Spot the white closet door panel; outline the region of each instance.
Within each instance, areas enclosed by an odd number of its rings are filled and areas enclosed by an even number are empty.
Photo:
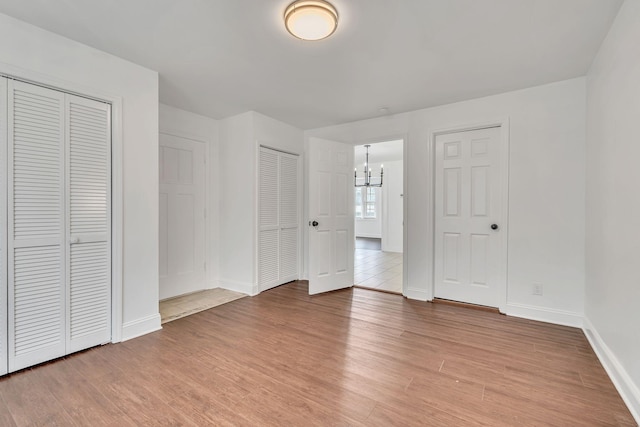
[[[64,195],[64,94],[55,91],[19,82],[9,81],[8,117],[9,151],[8,172],[9,204],[8,208],[9,310],[8,322],[9,338],[9,370],[13,371],[64,355],[65,351],[65,312]]]
[[[265,228],[274,227],[278,225],[278,179],[279,157],[277,152],[265,148],[261,148],[259,165],[260,169],[259,206],[259,224],[261,230]]]
[[[280,166],[280,213],[279,224],[283,227],[297,227],[299,215],[298,208],[298,157],[281,153]]]
[[[66,134],[67,172],[67,223],[69,249],[67,253],[68,299],[66,340],[68,353],[108,342],[111,336],[111,305],[110,208],[110,169],[111,136],[110,129],[110,105],[70,95],[66,95],[67,130]]]
[[[8,363],[7,358],[8,352],[7,307],[7,247],[6,200],[7,196],[6,192],[7,174],[6,176],[7,132],[7,79],[0,77],[0,166],[0,207],[0,375],[5,375],[8,371]]]
[[[280,213],[279,217],[280,233],[280,260],[279,283],[285,283],[298,278],[298,255],[299,251],[298,246],[299,239],[298,226],[299,219],[298,196],[298,157],[281,152],[280,157]]]
[[[279,273],[279,254],[278,250],[279,244],[279,232],[277,228],[270,230],[263,230],[260,232],[259,239],[258,257],[259,261],[258,265],[260,290],[265,290],[278,285]]]
[[[258,282],[260,290],[263,291],[298,278],[299,207],[298,202],[298,156],[277,151],[264,147],[260,147],[259,158],[259,231],[258,254]]]
[[[279,206],[278,201],[279,191],[278,187],[279,181],[279,153],[261,146],[259,156],[259,239],[258,246],[258,282],[260,290],[265,290],[278,285],[279,273]]]
[[[284,283],[298,279],[298,227],[293,228],[284,228],[280,230],[280,265],[280,269],[279,273],[280,283]]]

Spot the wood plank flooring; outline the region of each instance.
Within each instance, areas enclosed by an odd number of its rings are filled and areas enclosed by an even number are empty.
[[[580,330],[503,316],[498,314],[447,305],[410,301],[399,296],[361,289],[351,289],[310,297],[305,282],[295,282],[271,290],[252,298],[245,298],[165,324],[163,330],[124,343],[100,347],[0,379],[0,425],[127,426],[185,425],[308,426],[379,426],[402,425],[455,426],[463,425],[586,426],[627,426],[636,425]]]

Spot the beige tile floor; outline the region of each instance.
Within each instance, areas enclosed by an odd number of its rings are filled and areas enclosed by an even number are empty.
[[[161,318],[161,323],[165,323],[174,320],[227,303],[246,296],[245,294],[240,293],[224,289],[217,288],[217,289],[206,290],[192,293],[171,298],[161,301],[159,305]]]
[[[402,293],[402,279],[403,253],[384,252],[379,250],[356,248],[355,253],[355,264],[354,269],[356,286],[397,293]]]

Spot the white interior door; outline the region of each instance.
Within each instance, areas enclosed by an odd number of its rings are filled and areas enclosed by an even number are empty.
[[[506,179],[507,165],[501,163],[501,128],[497,127],[440,135],[436,136],[435,147],[435,242],[434,267],[435,297],[499,308],[505,295],[506,245],[502,242],[507,229],[503,215],[503,199],[502,184]]]
[[[160,300],[206,288],[205,275],[205,151],[203,143],[167,134],[160,134],[159,160],[160,182],[160,228],[159,232],[160,248],[159,258],[160,276]]]
[[[66,269],[67,285],[66,336],[66,354],[108,342],[111,337],[111,118],[110,105],[100,102],[66,94],[65,98],[66,110],[66,210],[67,232]]]
[[[264,147],[260,147],[259,158],[259,196],[258,279],[260,291],[264,291],[279,285],[298,279],[299,230],[298,185],[298,156],[281,152]]]
[[[15,81],[9,81],[9,94],[8,219],[8,242],[9,316],[8,320],[9,336],[9,370],[13,371],[64,355],[66,344],[66,314],[65,245],[66,241],[65,220],[65,173],[64,138],[65,94],[56,91]]]
[[[354,216],[355,204],[353,194],[353,146],[317,138],[310,138],[309,145],[309,293],[314,294],[354,286]]]
[[[0,166],[0,207],[0,375],[5,375],[8,371],[8,337],[7,314],[7,238],[6,209],[7,169],[6,171],[7,147],[7,79],[0,76]]]

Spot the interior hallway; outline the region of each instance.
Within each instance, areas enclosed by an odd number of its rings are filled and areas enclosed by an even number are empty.
[[[400,294],[402,293],[403,253],[381,252],[381,239],[374,239],[357,237],[356,241],[354,274],[355,272],[355,285],[359,287]]]

